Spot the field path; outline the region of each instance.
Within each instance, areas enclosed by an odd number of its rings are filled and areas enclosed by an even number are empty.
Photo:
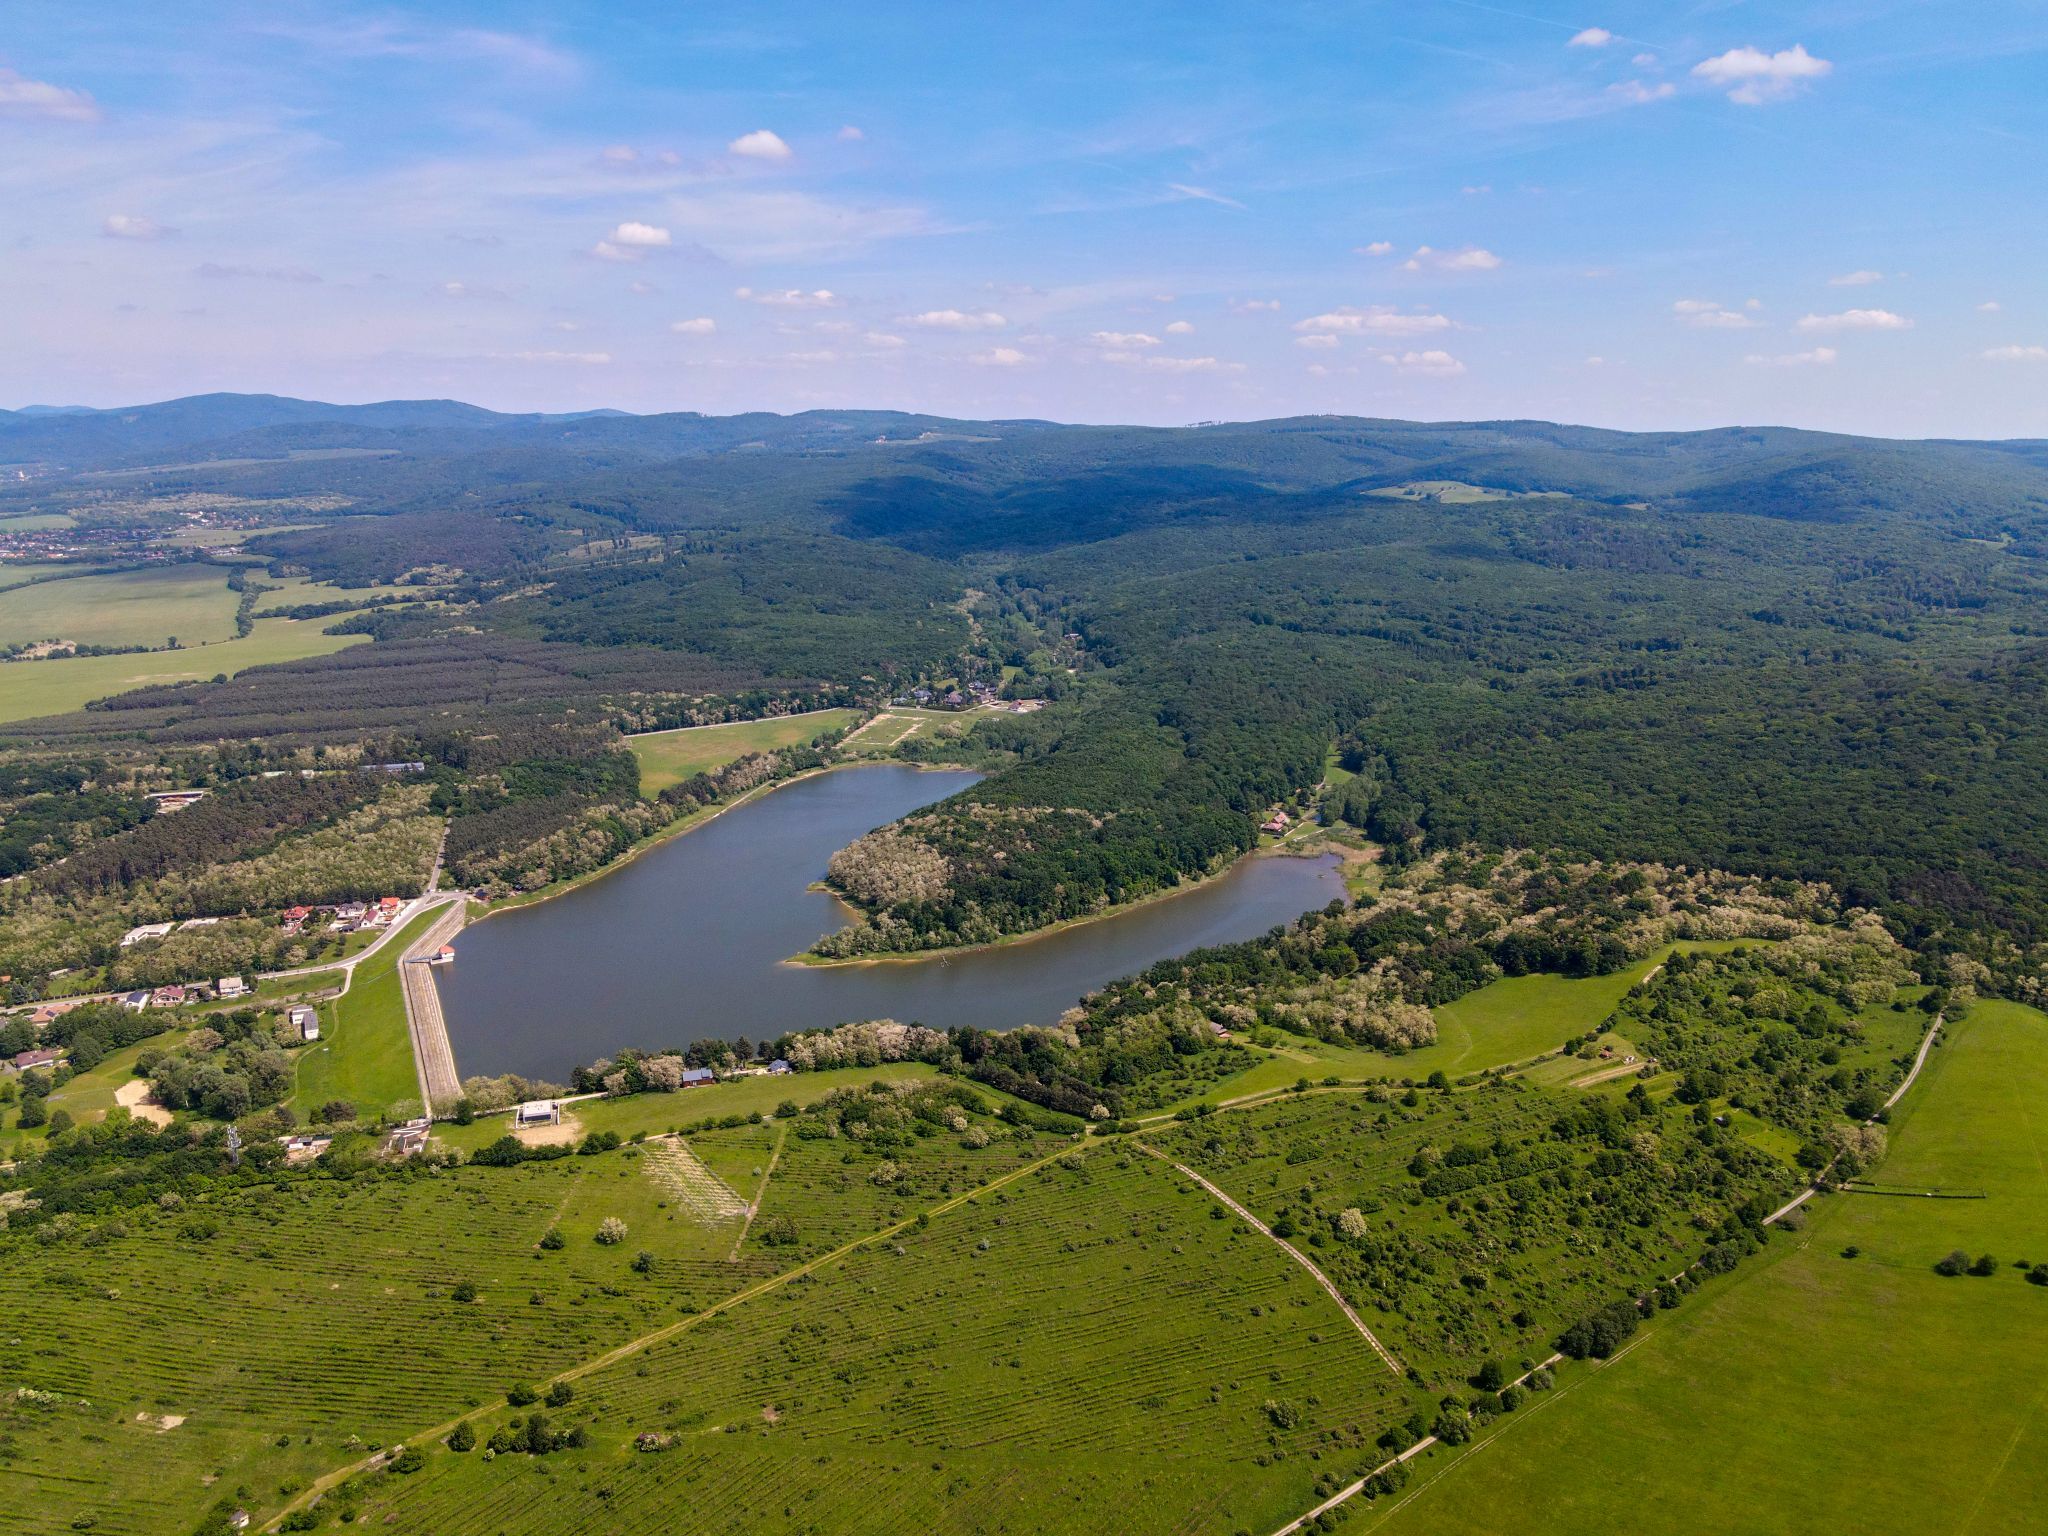
[[[1277,1235],[1249,1210],[1220,1188],[1182,1164],[1174,1161],[1164,1153],[1140,1141],[1134,1144],[1145,1154],[1168,1164],[1286,1252],[1317,1281],[1392,1373],[1398,1377],[1405,1374],[1403,1366],[1369,1329],[1362,1318],[1334,1284],[1301,1250]]]
[[[743,1224],[727,1257],[728,1262],[737,1262],[743,1244],[759,1211],[787,1140],[789,1129],[786,1121],[779,1126],[777,1139],[753,1197],[747,1208]]]

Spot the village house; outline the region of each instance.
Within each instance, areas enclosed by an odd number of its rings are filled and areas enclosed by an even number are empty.
[[[238,998],[248,995],[250,989],[241,976],[226,976],[219,979],[216,986],[216,995],[223,1000]]]
[[[792,1072],[791,1064],[785,1059],[778,1058],[769,1062],[767,1070],[770,1075],[784,1075]]]
[[[133,1012],[141,1012],[149,1006],[150,1000],[150,993],[145,990],[137,990],[124,995],[121,1000],[121,1006]]]
[[[151,995],[151,1003],[158,1007],[175,1007],[183,1005],[187,1000],[188,990],[185,986],[178,984],[169,984],[156,988]]]
[[[26,1050],[16,1054],[11,1060],[12,1069],[18,1072],[40,1069],[53,1068],[59,1060],[59,1052],[51,1049]]]
[[[709,1068],[686,1068],[682,1073],[680,1086],[686,1088],[714,1083],[716,1079],[715,1073]]]
[[[317,1015],[314,1009],[305,1005],[293,1005],[288,1011],[287,1017],[289,1025],[297,1031],[302,1041],[310,1042],[320,1039],[320,1033]]]

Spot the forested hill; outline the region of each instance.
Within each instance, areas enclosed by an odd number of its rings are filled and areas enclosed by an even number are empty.
[[[1533,422],[1419,423],[1328,416],[1159,430],[829,410],[794,416],[502,416],[443,401],[336,407],[217,395],[122,412],[0,416],[0,459],[23,467],[0,491],[0,514],[62,511],[90,530],[196,501],[279,509],[243,548],[271,573],[396,594],[347,622],[378,644],[293,668],[297,679],[347,672],[380,707],[361,724],[388,733],[396,696],[369,680],[383,656],[413,669],[454,646],[464,666],[435,672],[442,718],[475,721],[494,708],[644,722],[673,707],[663,655],[695,659],[692,673],[875,702],[916,683],[990,680],[1052,707],[978,725],[968,748],[995,772],[967,798],[913,819],[881,842],[877,858],[918,878],[861,878],[872,921],[847,947],[912,948],[1011,933],[1173,885],[1243,851],[1271,806],[1318,792],[1400,859],[1448,842],[1543,846],[1829,882],[1924,946],[1969,950],[2009,978],[2040,968],[2048,923],[2048,711],[2048,443],[1892,442],[1774,428],[1635,434]],[[291,735],[297,683],[260,671],[7,731],[24,745]],[[323,741],[349,729],[341,692],[313,686]],[[502,685],[464,680],[537,679],[516,700]]]

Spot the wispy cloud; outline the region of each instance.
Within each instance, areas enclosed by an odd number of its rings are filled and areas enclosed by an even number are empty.
[[[1484,248],[1468,246],[1457,250],[1439,250],[1424,244],[1403,264],[1404,270],[1417,271],[1427,269],[1445,271],[1491,271],[1503,265],[1502,258]]]
[[[1168,183],[1169,190],[1182,200],[1206,201],[1233,210],[1244,211],[1245,205],[1241,202],[1207,188],[1181,183]]]
[[[1009,347],[995,347],[983,352],[970,355],[969,361],[981,366],[996,367],[1019,367],[1030,363],[1034,360],[1022,351]]]
[[[116,213],[107,216],[102,225],[102,234],[108,238],[144,242],[154,241],[176,235],[179,231],[175,227],[166,226],[147,216]]]
[[[1157,347],[1161,344],[1160,338],[1145,333],[1097,331],[1090,338],[1096,345],[1120,349]]]
[[[1771,355],[1751,354],[1744,359],[1750,365],[1772,367],[1798,367],[1833,364],[1839,359],[1835,348],[1822,346],[1807,351],[1785,354]]]
[[[1750,328],[1760,323],[1751,316],[1725,307],[1718,302],[1694,298],[1687,298],[1674,301],[1673,311],[1682,323],[1695,328],[1712,329],[1735,329]]]
[[[1613,34],[1605,28],[1593,26],[1580,30],[1568,40],[1567,47],[1592,48],[1603,48],[1613,41]]]
[[[1867,269],[1857,270],[1832,276],[1827,280],[1829,286],[1864,286],[1882,282],[1884,274],[1879,271]]]
[[[2048,362],[2048,346],[2011,344],[1985,350],[1981,355],[1986,360],[2005,362]]]
[[[0,116],[77,123],[99,122],[103,115],[95,100],[85,92],[25,77],[11,69],[0,67]]]
[[[1346,306],[1301,320],[1294,325],[1295,331],[1309,334],[1407,336],[1440,332],[1450,328],[1451,321],[1440,313],[1398,310],[1391,306],[1376,305],[1361,308]]]
[[[706,336],[714,334],[717,329],[716,321],[709,317],[696,317],[672,322],[669,328],[675,334],[690,336]]]
[[[771,307],[803,309],[831,308],[843,304],[843,299],[830,290],[820,289],[808,291],[792,289],[762,291],[743,286],[735,289],[735,297],[741,300]]]

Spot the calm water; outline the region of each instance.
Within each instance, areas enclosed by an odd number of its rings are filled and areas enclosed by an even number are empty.
[[[481,921],[457,937],[458,960],[436,971],[452,1043],[464,1075],[510,1073],[561,1080],[570,1068],[624,1045],[656,1048],[708,1037],[771,1039],[786,1031],[870,1018],[997,1028],[1052,1021],[1088,990],[1194,947],[1252,937],[1344,893],[1330,860],[1261,858],[1245,861],[1224,877],[1189,893],[1024,944],[942,958],[869,967],[821,969],[779,964],[847,920],[848,908],[807,885],[822,876],[830,854],[863,833],[976,782],[976,775],[883,765],[836,770],[777,790],[650,851],[611,875],[555,899]]]

